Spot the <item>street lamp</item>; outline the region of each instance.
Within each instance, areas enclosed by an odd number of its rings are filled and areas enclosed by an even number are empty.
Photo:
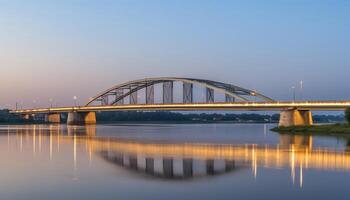
[[[53,106],[52,104],[53,100],[51,97],[49,100],[50,104],[51,109]]]
[[[76,108],[77,105],[77,96],[73,96],[74,104]]]
[[[303,82],[301,79],[300,84],[300,99],[303,100]]]
[[[36,100],[33,100],[33,107],[36,108],[36,105],[35,107],[36,103]]]
[[[293,86],[292,85],[293,95],[293,100],[294,102],[296,98],[295,95],[295,88],[297,87]]]

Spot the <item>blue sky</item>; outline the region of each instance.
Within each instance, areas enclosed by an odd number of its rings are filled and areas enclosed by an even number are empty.
[[[72,105],[72,96],[77,95],[80,103],[102,90],[115,84],[138,78],[160,76],[179,76],[203,78],[227,82],[251,89],[255,89],[273,98],[283,100],[290,99],[292,95],[291,87],[298,84],[299,80],[304,80],[304,96],[308,99],[350,99],[350,55],[350,1],[235,1],[147,0],[110,1],[106,0],[87,1],[69,0],[52,1],[36,0],[0,0],[0,67],[2,74],[0,85],[0,108],[18,101],[29,107],[34,99],[42,106],[48,105],[48,98],[54,98],[58,105]]]

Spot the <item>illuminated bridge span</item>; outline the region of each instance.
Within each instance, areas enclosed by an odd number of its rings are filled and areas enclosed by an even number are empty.
[[[189,104],[194,103],[194,86],[198,86],[205,89],[205,103],[211,103],[215,102],[214,92],[218,92],[225,95],[225,102],[233,102],[237,100],[246,102],[249,101],[249,97],[256,97],[264,101],[273,101],[272,99],[263,95],[258,93],[258,92],[246,89],[230,84],[215,81],[200,79],[183,78],[173,77],[164,77],[160,78],[151,78],[132,81],[117,85],[95,96],[88,102],[86,106],[92,105],[95,103],[99,103],[103,105],[121,105],[125,104],[125,99],[129,96],[129,104],[138,104],[138,93],[144,90],[145,98],[144,104],[155,104],[155,86],[160,85],[162,89],[162,104],[174,104],[174,87],[176,83],[180,83],[182,86],[182,104]]]
[[[310,110],[343,110],[350,107],[350,101],[301,101],[286,102],[276,101],[255,91],[246,89],[230,84],[215,81],[199,79],[164,77],[166,78],[151,78],[132,81],[117,85],[100,93],[94,97],[84,106],[66,107],[27,109],[11,111],[14,113],[21,114],[26,118],[30,118],[32,114],[44,113],[48,122],[61,122],[60,113],[69,113],[68,118],[68,124],[92,124],[96,123],[95,111],[128,111],[132,110],[141,111],[150,111],[165,110],[169,111],[222,110],[247,110],[251,111],[264,110],[277,110],[281,111],[280,126],[304,125],[313,123]],[[203,90],[200,90],[205,93],[201,95],[196,94],[194,88]]]

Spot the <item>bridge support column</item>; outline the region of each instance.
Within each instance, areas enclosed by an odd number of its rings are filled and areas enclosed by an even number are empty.
[[[29,114],[22,114],[21,113],[20,118],[25,121],[33,120],[33,115]]]
[[[292,126],[311,125],[313,124],[313,120],[311,111],[307,110],[301,110],[294,109],[290,110],[282,111],[280,114],[279,126],[281,127],[281,126],[285,127]]]
[[[46,114],[45,117],[45,122],[52,123],[60,123],[61,121],[61,115],[58,113],[48,113],[50,114]]]
[[[30,120],[31,119],[31,115],[29,114],[22,114],[21,117],[23,120]]]
[[[96,113],[94,112],[71,112],[69,113],[68,114],[67,124],[69,125],[83,125],[92,124],[96,124]]]

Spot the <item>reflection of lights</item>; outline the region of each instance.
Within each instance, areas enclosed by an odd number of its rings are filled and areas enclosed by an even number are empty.
[[[7,130],[8,138],[8,144],[11,142],[18,145],[23,152],[31,154],[31,151],[27,152],[23,137],[28,137],[27,145],[33,144],[33,152],[41,151],[42,146],[45,151],[49,150],[48,146],[50,141],[50,160],[53,158],[52,151],[55,144],[60,145],[62,150],[67,144],[72,151],[72,142],[74,142],[73,150],[74,168],[77,169],[78,145],[85,145],[86,159],[89,159],[89,165],[95,152],[108,151],[117,152],[121,152],[127,155],[144,155],[151,156],[185,158],[191,158],[203,160],[234,160],[238,168],[242,166],[251,168],[252,175],[257,179],[258,167],[271,168],[284,168],[290,170],[291,181],[295,184],[303,188],[303,182],[305,169],[312,169],[350,171],[350,153],[333,149],[313,148],[310,145],[312,139],[302,140],[294,138],[291,141],[296,144],[288,146],[285,144],[275,146],[250,144],[244,145],[231,145],[209,144],[183,144],[179,143],[175,144],[164,144],[150,143],[138,141],[118,140],[92,137],[96,134],[90,134],[86,137],[80,137],[76,134],[66,137],[66,131],[69,129],[61,129],[62,132],[57,133],[55,128],[53,132],[51,125],[49,130],[39,125],[35,126],[18,127],[18,130],[12,130],[17,133],[11,137],[11,129]],[[78,127],[73,128],[80,133]],[[38,149],[35,147],[37,142],[39,143]],[[49,139],[48,133],[50,133],[50,140]]]
[[[35,156],[36,152],[36,127],[34,124],[33,129],[33,156]]]
[[[50,145],[49,143],[50,147],[50,160],[52,160],[52,155],[53,143],[52,139],[53,141],[51,129],[50,131],[50,137],[49,135]]]
[[[303,185],[303,166],[301,161],[300,163],[300,174],[299,178],[300,180],[299,179],[301,189]]]
[[[7,145],[9,151],[10,145],[10,126],[8,126],[7,137]]]
[[[89,165],[91,165],[92,161],[92,147],[91,149],[90,144],[88,148],[89,158]]]
[[[280,152],[279,145],[277,145],[276,159],[276,166],[279,167],[280,167]]]
[[[73,141],[73,156],[74,168],[73,166],[74,175],[73,180],[78,180],[77,173],[77,138],[75,133],[74,132]]]
[[[77,141],[76,134],[74,134],[73,141],[73,154],[74,166],[74,170],[78,169],[77,168]]]
[[[57,152],[61,151],[60,150],[60,131],[57,135]]]
[[[268,165],[268,158],[267,160],[268,157],[267,156],[268,152],[267,147],[267,143],[265,146],[264,158],[265,156],[264,163],[264,167],[267,167]]]
[[[295,156],[294,145],[291,145],[291,162],[290,160],[291,166],[290,165],[291,171],[291,176],[293,184],[294,184],[295,180]]]
[[[254,176],[255,180],[257,176],[257,159],[255,149],[255,145],[253,145],[252,150],[252,168]]]
[[[39,133],[38,138],[39,142],[38,140],[39,145],[38,143],[39,151],[40,152],[41,152],[41,148],[42,138],[41,133],[41,129],[39,129]]]
[[[20,152],[24,151],[23,150],[23,136],[21,133],[20,138]]]

